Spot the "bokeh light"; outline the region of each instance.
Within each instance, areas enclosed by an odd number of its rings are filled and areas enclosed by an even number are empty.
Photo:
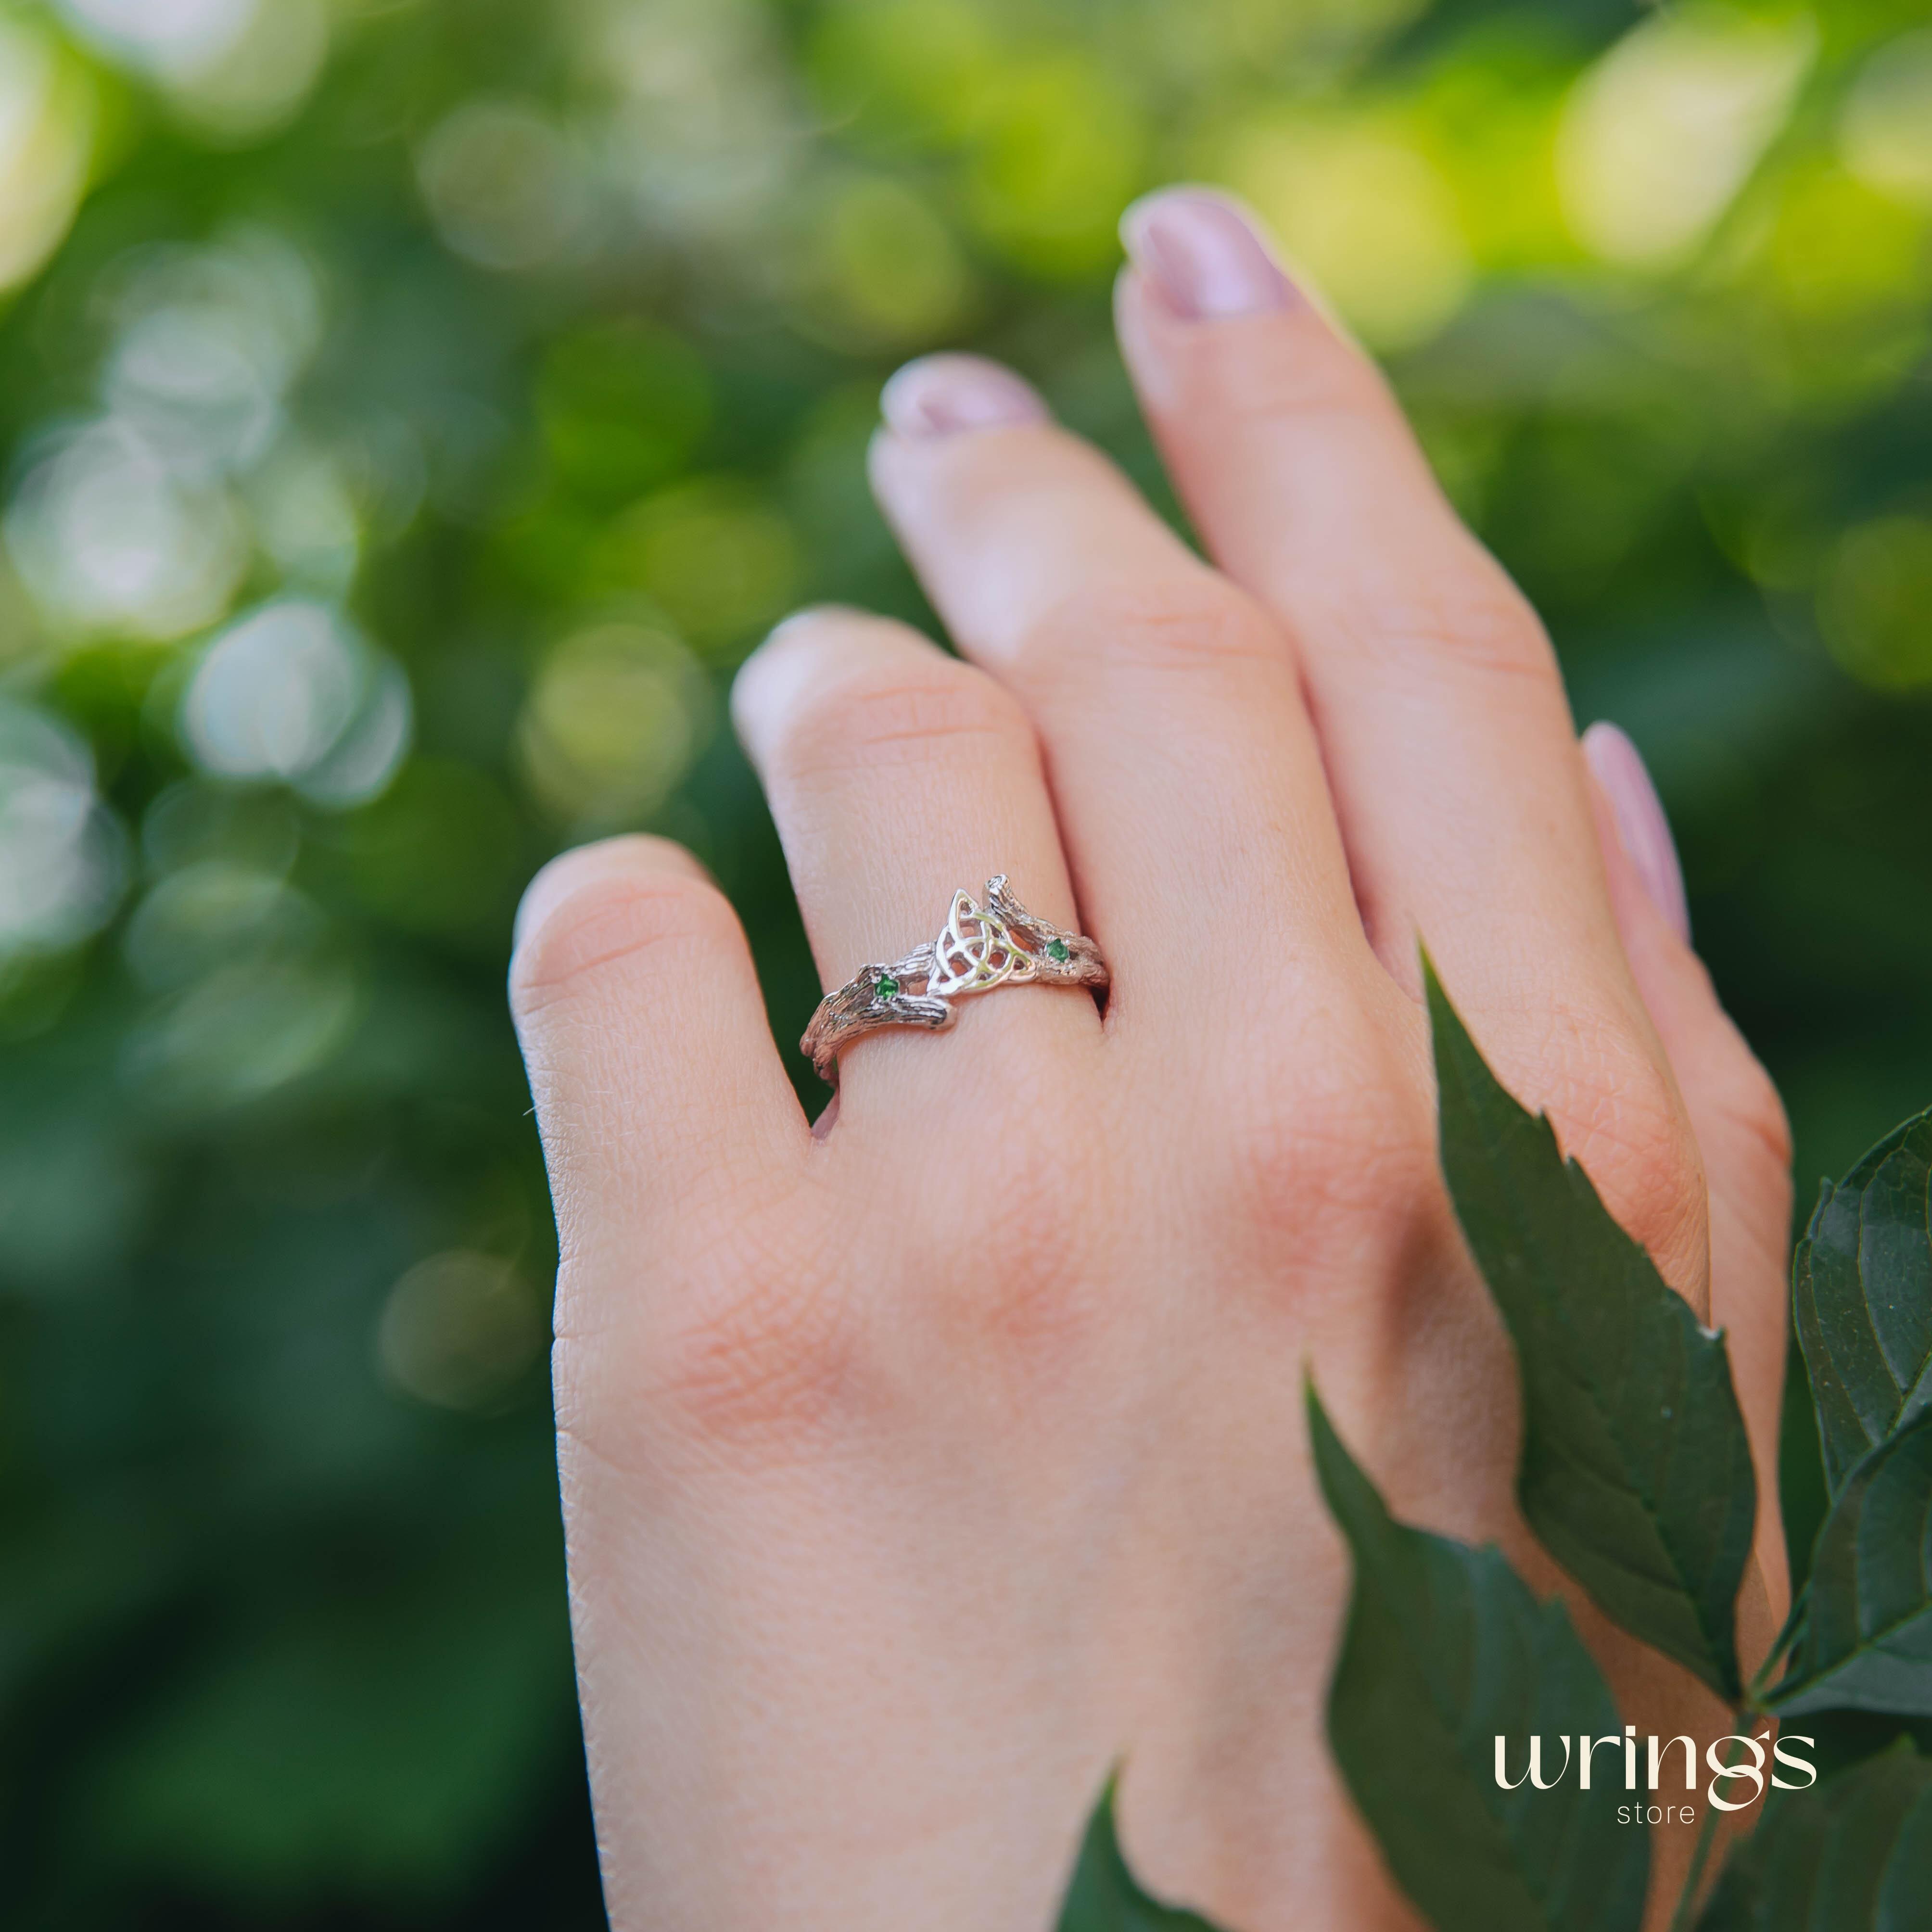
[[[1932,29],[1924,29],[1887,44],[1868,59],[1844,102],[1841,124],[1841,148],[1848,166],[1867,183],[1918,206],[1932,208]]]
[[[510,1264],[488,1255],[458,1249],[430,1256],[406,1271],[390,1290],[376,1327],[376,1352],[382,1373],[394,1385],[421,1402],[460,1411],[488,1411],[526,1375],[544,1350],[547,1335],[542,1316],[532,1294]]]
[[[6,537],[22,579],[50,624],[76,631],[118,632],[150,640],[175,638],[212,621],[225,609],[247,568],[246,532],[232,500],[219,485],[182,476],[133,424],[110,416],[53,433],[40,446],[6,514]]]
[[[6,536],[20,576],[48,622],[57,629],[166,640],[205,627],[226,610],[248,570],[252,532],[234,488],[280,452],[286,426],[284,397],[316,345],[321,321],[318,290],[304,257],[274,232],[256,226],[234,230],[208,247],[148,244],[119,256],[101,279],[101,307],[113,330],[98,380],[104,413],[52,426],[28,446],[24,473],[5,514]],[[271,544],[301,544],[286,517],[277,520],[277,481],[287,478],[286,454],[264,484]]]
[[[106,923],[119,896],[124,870],[124,838],[97,794],[89,748],[71,729],[46,713],[0,698],[0,962],[10,953],[70,946]]]
[[[1004,62],[997,84],[981,94],[969,131],[964,194],[978,229],[1015,262],[1049,279],[1085,278],[1113,260],[1118,214],[1142,184],[1148,131],[1137,102],[1105,69],[1067,49],[1031,60]]]
[[[602,580],[646,592],[687,637],[721,651],[752,643],[758,629],[781,616],[796,593],[802,573],[796,537],[784,516],[755,491],[729,478],[700,477],[647,496],[616,517],[598,542],[595,566]]]
[[[64,236],[73,218],[88,172],[95,108],[94,91],[80,69],[50,37],[22,20],[0,16],[0,290],[10,287],[33,274]]]
[[[328,22],[322,0],[58,0],[61,10],[88,44],[155,82],[174,109],[202,134],[225,142],[251,140],[271,131],[296,111],[319,75],[328,49]]]
[[[202,770],[221,777],[286,780],[318,802],[338,807],[367,802],[386,787],[407,748],[412,715],[408,682],[398,665],[373,650],[331,606],[292,597],[273,602],[246,615],[217,636],[202,653],[186,688],[180,714],[184,741]]]
[[[530,269],[569,258],[584,242],[592,213],[584,170],[566,134],[532,106],[512,99],[471,100],[457,109],[433,130],[422,147],[417,165],[422,191],[447,245],[484,268],[508,271]]]
[[[1642,269],[1665,268],[1680,262],[1705,239],[1730,204],[1788,112],[1816,47],[1816,29],[1804,14],[1769,20],[1720,7],[1692,7],[1660,14],[1633,29],[1580,81],[1566,117],[1558,158],[1566,207],[1580,238],[1610,262]]]
[[[812,334],[848,351],[910,350],[939,341],[967,319],[974,304],[974,284],[962,250],[941,214],[918,194],[885,176],[856,174],[827,182],[800,224],[790,278],[802,320]]]
[[[185,986],[244,957],[304,952],[322,938],[327,923],[319,907],[275,873],[232,859],[208,857],[169,872],[148,891],[127,923],[123,949],[136,980],[151,992],[166,992]]]
[[[764,212],[794,182],[806,130],[787,75],[776,21],[760,0],[590,0],[580,16],[579,58],[611,106],[604,144],[614,185],[631,204],[644,232],[704,251],[730,250],[764,236]]]
[[[256,10],[256,0],[62,0],[63,10],[84,35],[100,46],[164,74],[190,73],[216,64],[246,32]]]
[[[536,796],[565,821],[614,824],[647,814],[668,796],[688,769],[712,727],[713,705],[708,683],[691,652],[667,632],[628,623],[606,623],[563,640],[545,658],[520,722],[518,743],[525,772]]]
[[[1306,116],[1244,130],[1224,158],[1228,176],[1280,232],[1294,262],[1364,339],[1383,349],[1411,346],[1434,335],[1452,319],[1473,287],[1474,268],[1452,192],[1418,140],[1396,120],[1376,117],[1330,123]]]
[[[233,231],[212,248],[140,248],[116,262],[108,278],[110,311],[118,327],[102,375],[103,400],[190,474],[245,470],[266,452],[282,422],[284,396],[316,346],[321,326],[320,297],[310,266],[296,248],[271,229],[250,227]]]
[[[1932,683],[1932,518],[1894,514],[1852,527],[1838,542],[1823,575],[1820,596],[1820,628],[1834,656],[1854,676],[1880,688],[1906,688]]]
[[[314,1070],[346,1043],[356,1017],[361,990],[352,972],[339,961],[274,958],[226,962],[155,1003],[127,1034],[118,1066],[124,1084],[164,1110],[194,1112],[232,1107],[258,1099]]]

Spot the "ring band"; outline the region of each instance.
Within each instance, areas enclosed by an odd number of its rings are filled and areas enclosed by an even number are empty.
[[[1031,916],[1006,890],[1007,875],[1000,874],[987,881],[983,906],[964,890],[956,891],[946,922],[936,940],[923,944],[891,965],[866,965],[852,979],[821,1000],[800,1043],[823,1079],[836,1085],[838,1053],[847,1043],[868,1033],[892,1026],[917,1026],[938,1031],[953,1023],[952,1000],[1005,985],[1036,981],[1050,985],[1104,987],[1108,982],[1108,971],[1094,940]]]

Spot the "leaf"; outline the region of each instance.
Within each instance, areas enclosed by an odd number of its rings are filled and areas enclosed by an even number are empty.
[[[1820,1534],[1813,1557],[1807,1611],[1786,1676],[1766,1701],[1784,1718],[1817,1709],[1851,1708],[1910,1715],[1932,1715],[1932,1412],[1924,1413],[1870,1451],[1846,1479]]]
[[[1195,1914],[1155,1901],[1141,1888],[1126,1862],[1118,1842],[1114,1818],[1114,1780],[1110,1780],[1092,1814],[1059,1920],[1059,1932],[1216,1932],[1210,1923]]]
[[[1921,1932],[1932,1926],[1932,1766],[1904,1742],[1814,1790],[1772,1792],[1755,1830],[1733,1851],[1697,1926],[1697,1932]]]
[[[1498,1737],[1527,1760],[1529,1738],[1622,1736],[1616,1712],[1603,1679],[1558,1600],[1541,1605],[1494,1546],[1477,1549],[1396,1522],[1333,1430],[1312,1388],[1306,1396],[1316,1465],[1330,1509],[1351,1546],[1354,1577],[1344,1641],[1330,1687],[1328,1732],[1337,1762],[1398,1883],[1440,1932],[1634,1932],[1642,1921],[1649,1862],[1647,1830],[1616,1821],[1623,1760],[1608,1784],[1585,1792],[1574,1772],[1549,1789],[1502,1786],[1495,1776]]]
[[[1834,1493],[1854,1465],[1890,1432],[1932,1407],[1932,1210],[1928,1210],[1928,1183],[1932,1183],[1932,1111],[1905,1122],[1867,1154],[1841,1183],[1826,1184],[1793,1259],[1793,1312],[1816,1408],[1828,1483]]]
[[[1690,1669],[1732,1704],[1741,1696],[1733,1612],[1755,1526],[1756,1482],[1722,1335],[1708,1330],[1610,1214],[1581,1167],[1562,1156],[1547,1119],[1530,1114],[1498,1084],[1424,961],[1436,1058],[1442,1168],[1466,1239],[1511,1334],[1520,1362],[1526,1420],[1518,1496],[1540,1540],[1612,1620]]]

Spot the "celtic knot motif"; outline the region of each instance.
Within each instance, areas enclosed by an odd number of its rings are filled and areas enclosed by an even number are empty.
[[[822,998],[800,1044],[823,1078],[836,1084],[838,1051],[849,1041],[883,1027],[912,1026],[943,1031],[953,1022],[952,998],[1011,982],[1102,988],[1109,982],[1107,968],[1094,940],[1034,916],[1008,891],[1006,874],[988,879],[982,903],[962,890],[956,891],[946,924],[937,940],[922,943],[896,963],[863,966],[851,980]]]
[[[956,890],[946,923],[934,943],[933,964],[926,988],[928,995],[944,998],[987,989],[1009,980],[1023,980],[1035,977],[1039,967],[1034,956],[1017,942],[1006,922],[995,913],[981,908],[967,892]]]

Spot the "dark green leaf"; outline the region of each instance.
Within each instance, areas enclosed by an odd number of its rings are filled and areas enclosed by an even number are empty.
[[[1870,1451],[1846,1479],[1820,1535],[1814,1554],[1806,1614],[1786,1678],[1767,1701],[1784,1716],[1823,1708],[1851,1708],[1915,1715],[1932,1715],[1932,1413],[1925,1413]]]
[[[1928,1181],[1932,1181],[1932,1111],[1906,1122],[1873,1148],[1839,1184],[1826,1184],[1793,1262],[1794,1313],[1816,1407],[1828,1481],[1835,1492],[1854,1465],[1890,1432],[1932,1406],[1932,1226],[1928,1226]]]
[[[1496,1739],[1504,1738],[1519,1778],[1534,1736],[1549,1750],[1562,1738],[1620,1736],[1618,1715],[1600,1675],[1558,1600],[1541,1605],[1496,1548],[1476,1549],[1396,1522],[1336,1434],[1311,1388],[1307,1401],[1316,1467],[1329,1507],[1351,1546],[1354,1578],[1344,1642],[1329,1693],[1330,1748],[1397,1881],[1439,1932],[1624,1932],[1641,1922],[1649,1862],[1647,1831],[1616,1820],[1621,1778],[1585,1792],[1574,1772],[1541,1791],[1526,1780],[1508,1790],[1496,1778]]]
[[[1581,1167],[1562,1156],[1548,1120],[1529,1114],[1496,1082],[1425,961],[1438,1076],[1442,1167],[1466,1236],[1514,1340],[1522,1370],[1526,1429],[1518,1488],[1525,1514],[1544,1544],[1613,1621],[1694,1671],[1729,1702],[1740,1696],[1733,1611],[1755,1525],[1756,1482],[1722,1336],[1703,1328],[1686,1302],[1664,1282],[1642,1250],[1614,1222]]]
[[[1755,1831],[1732,1854],[1698,1924],[1698,1932],[1928,1932],[1932,1927],[1932,1763],[1915,1754],[1907,1742],[1817,1788],[1772,1792]]]
[[[1923,1756],[1932,1758],[1932,1718],[1910,1718],[1893,1714],[1843,1709],[1804,1713],[1799,1728],[1815,1741],[1808,1754],[1816,1766],[1820,1778],[1828,1780],[1884,1752],[1903,1739]]]
[[[1143,1892],[1126,1864],[1118,1842],[1114,1815],[1114,1784],[1110,1780],[1092,1815],[1059,1919],[1059,1932],[1216,1932],[1210,1922],[1191,1912],[1160,1904]]]

